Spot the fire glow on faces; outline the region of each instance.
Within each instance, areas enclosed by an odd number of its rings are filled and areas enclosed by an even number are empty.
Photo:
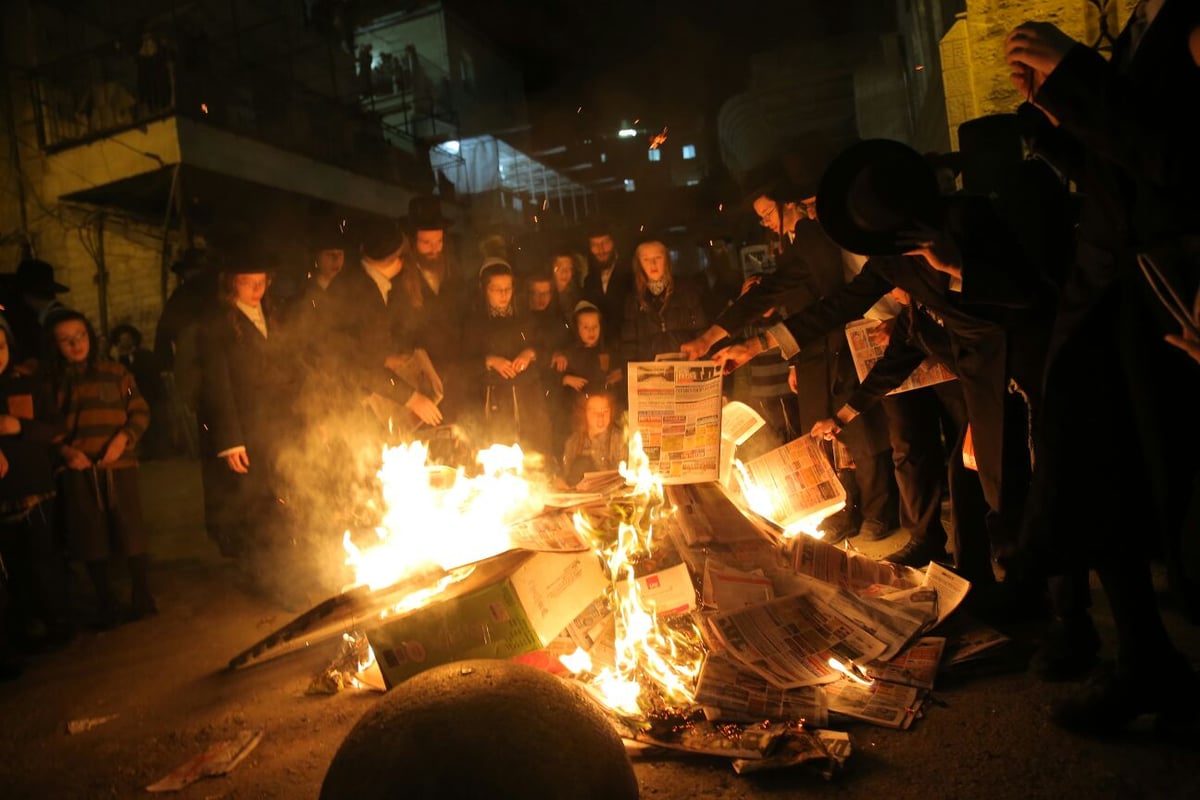
[[[444,230],[417,230],[415,238],[414,246],[418,255],[425,259],[432,260],[440,257],[444,248]]]
[[[566,290],[573,280],[574,276],[575,264],[571,257],[563,255],[556,257],[552,265],[552,270],[555,281],[556,287],[560,293]]]
[[[235,276],[233,283],[234,295],[236,302],[253,307],[259,306],[270,283],[267,273],[248,273]]]
[[[314,265],[318,274],[329,281],[343,269],[345,258],[345,251],[341,249],[324,249],[315,254]]]
[[[599,341],[601,334],[601,321],[599,312],[593,311],[581,311],[576,316],[576,329],[581,343],[586,347],[594,347]]]
[[[513,289],[513,279],[511,275],[505,274],[499,274],[489,277],[485,290],[489,307],[494,310],[500,311],[508,307],[512,299]]]
[[[81,320],[69,319],[56,324],[54,330],[54,337],[60,352],[69,362],[78,364],[86,361],[90,352],[90,342],[86,326]]]
[[[553,298],[553,284],[548,280],[543,281],[539,280],[530,282],[528,289],[528,300],[530,309],[534,311],[542,311],[549,307]]]
[[[612,257],[615,245],[612,236],[608,235],[603,235],[589,238],[589,250],[597,262],[601,264],[608,264]]]
[[[666,246],[658,242],[648,242],[639,246],[637,250],[638,261],[648,281],[655,282],[663,280],[666,274],[668,257]]]

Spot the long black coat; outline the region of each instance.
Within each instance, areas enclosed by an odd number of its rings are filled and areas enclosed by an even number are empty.
[[[289,488],[280,460],[282,448],[302,436],[293,405],[298,393],[298,376],[284,330],[267,314],[268,337],[264,337],[249,319],[231,307],[212,317],[200,335],[201,395],[197,414],[201,427],[206,518],[207,529],[226,555],[238,555],[269,544],[284,535],[282,516]],[[245,447],[249,462],[248,474],[233,473],[219,454],[237,446]]]

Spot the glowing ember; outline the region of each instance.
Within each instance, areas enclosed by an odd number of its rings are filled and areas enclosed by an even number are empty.
[[[664,128],[657,134],[651,138],[649,145],[649,150],[654,150],[656,149],[666,142],[668,129],[665,125]]]

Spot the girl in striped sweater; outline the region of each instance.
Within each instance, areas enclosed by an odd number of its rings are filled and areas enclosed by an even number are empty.
[[[60,497],[66,525],[69,552],[85,562],[97,596],[99,628],[115,627],[119,613],[108,575],[108,559],[115,554],[127,557],[132,591],[132,618],[138,619],[158,612],[147,577],[147,540],[140,501],[135,444],[149,424],[149,410],[130,373],[119,363],[100,359],[94,330],[84,314],[66,309],[48,320],[45,362],[57,402],[66,421],[66,435],[57,449],[64,467],[60,475]]]

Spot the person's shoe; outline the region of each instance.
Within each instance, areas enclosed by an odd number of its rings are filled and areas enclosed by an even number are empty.
[[[1200,681],[1181,656],[1175,654],[1137,670],[1103,669],[1085,685],[1080,693],[1054,705],[1051,712],[1051,720],[1058,726],[1075,733],[1096,736],[1111,736],[1120,733],[1139,716],[1156,714],[1159,728],[1181,729],[1195,724],[1200,717]]]
[[[950,556],[946,551],[944,545],[935,545],[923,540],[910,540],[906,545],[881,559],[902,565],[917,568],[924,567],[933,561],[946,562],[950,560]]]
[[[888,537],[891,532],[887,524],[880,520],[868,519],[864,519],[859,528],[857,534],[860,540],[872,542],[879,541]]]
[[[829,544],[837,544],[857,533],[858,526],[851,518],[849,513],[844,509],[827,517],[817,526],[817,530],[823,534],[822,541]]]
[[[1053,682],[1077,680],[1087,676],[1098,664],[1101,641],[1090,615],[1085,613],[1065,618],[1054,618],[1040,647],[1033,655],[1030,662],[1030,668],[1040,679]]]

